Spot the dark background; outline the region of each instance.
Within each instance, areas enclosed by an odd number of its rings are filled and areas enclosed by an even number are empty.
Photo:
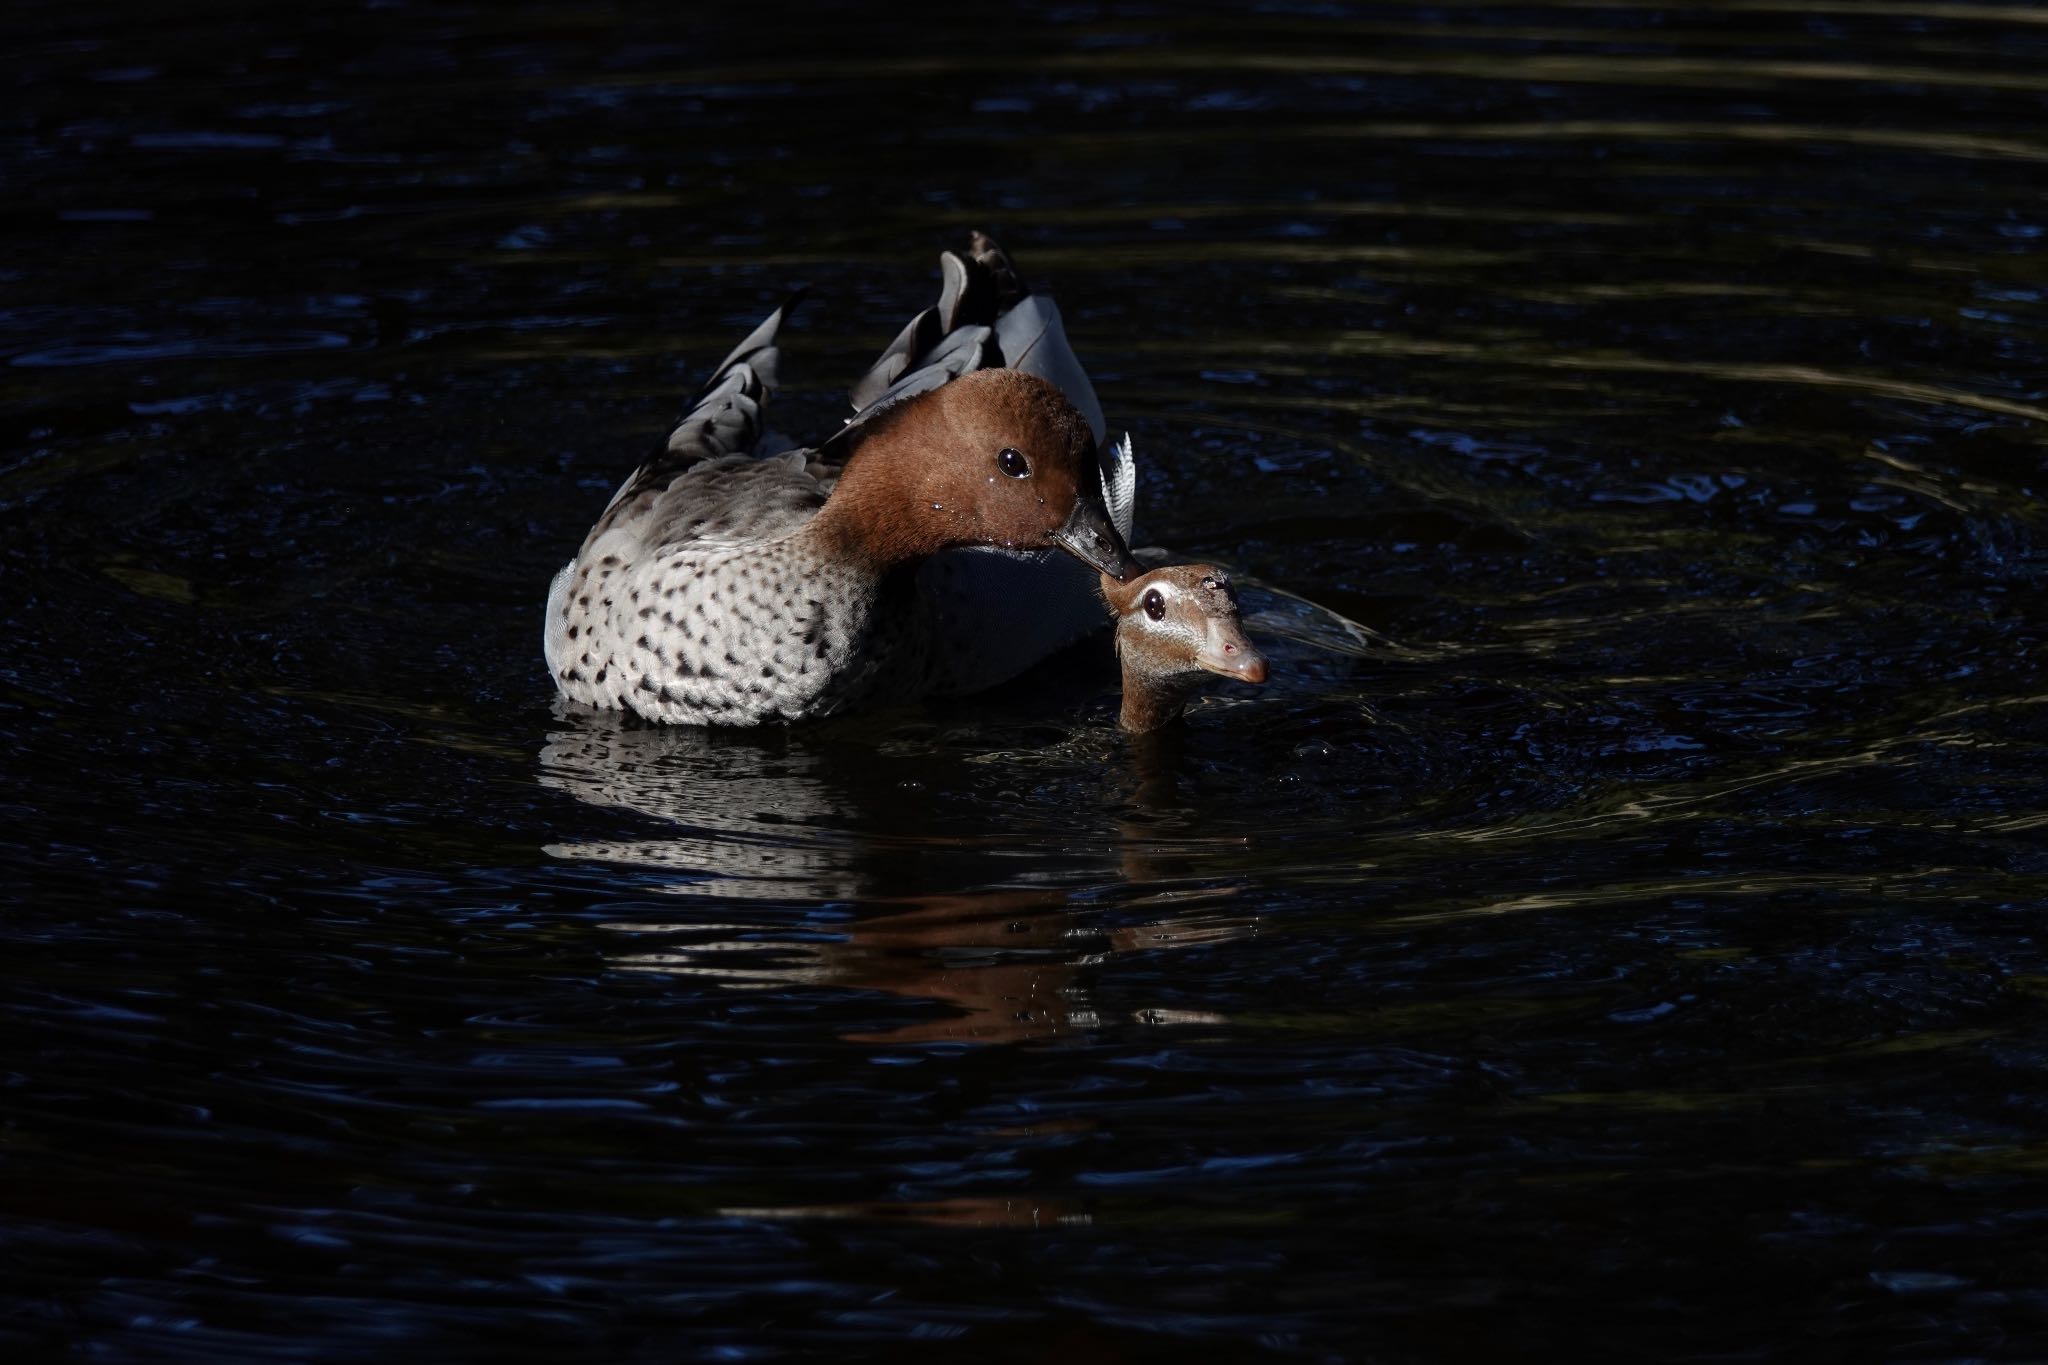
[[[2047,1353],[2042,617],[2048,29],[2038,8],[1994,4],[1028,5],[929,14],[774,6],[79,4],[13,8],[0,138],[0,1341],[16,1358],[806,1360],[2023,1359]],[[799,284],[776,424],[829,431],[845,385],[936,289],[935,254],[985,226],[1050,293],[1141,471],[1138,538],[1231,567],[1275,678],[1198,700],[1177,744],[1127,744],[1103,640],[992,697],[746,735],[637,729],[553,703],[539,653],[545,587],[614,487],[737,337]]]

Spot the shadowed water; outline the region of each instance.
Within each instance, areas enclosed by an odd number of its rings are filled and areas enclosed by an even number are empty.
[[[936,22],[754,7],[686,24],[664,8],[86,4],[25,13],[0,118],[0,1147],[0,1347],[105,1360],[536,1358],[838,1360],[2018,1359],[2048,1353],[2048,1045],[2044,432],[2048,432],[2048,20],[2007,4],[1030,6]],[[1264,688],[1208,687],[1176,736],[1123,738],[1106,637],[989,696],[760,733],[646,729],[554,701],[539,651],[547,579],[727,348],[799,284],[775,425],[829,431],[845,385],[936,290],[935,254],[988,227],[1058,300],[1113,426],[1136,438],[1139,539],[1229,567],[1274,674]]]

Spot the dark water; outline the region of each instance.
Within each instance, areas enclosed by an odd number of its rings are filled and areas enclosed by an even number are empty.
[[[2048,25],[2038,7],[1942,3],[1004,7],[933,22],[734,5],[692,21],[660,6],[126,6],[88,1],[15,10],[0,131],[0,887],[0,1348],[117,1361],[442,1359],[851,1360],[2019,1359],[2048,1355],[2048,688],[2042,657],[2048,565]],[[1232,566],[1276,665],[1271,685],[1205,696],[1176,748],[1123,742],[1101,647],[994,696],[782,733],[635,730],[553,705],[539,652],[544,588],[616,483],[732,341],[798,282],[813,288],[786,350],[785,426],[829,425],[840,388],[932,293],[934,253],[987,225],[1059,300],[1112,419],[1138,441],[1141,538]]]

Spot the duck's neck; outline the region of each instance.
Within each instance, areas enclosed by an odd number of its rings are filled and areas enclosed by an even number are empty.
[[[829,555],[842,562],[860,563],[878,575],[917,563],[942,550],[966,542],[964,511],[946,506],[946,499],[928,487],[931,462],[906,451],[899,441],[878,442],[874,447],[859,449],[843,471],[832,494],[807,529]]]
[[[1175,677],[1149,673],[1127,665],[1124,670],[1122,704],[1118,722],[1124,730],[1136,734],[1150,733],[1170,725],[1180,718],[1185,703],[1199,675]]]

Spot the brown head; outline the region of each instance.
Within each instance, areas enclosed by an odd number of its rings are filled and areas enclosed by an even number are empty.
[[[1102,580],[1103,593],[1116,617],[1116,646],[1122,668],[1124,695],[1121,722],[1126,729],[1143,732],[1175,720],[1193,688],[1206,672],[1253,684],[1263,683],[1269,675],[1266,660],[1243,633],[1237,599],[1226,573],[1210,565],[1177,565],[1161,568],[1123,583],[1106,576]]]
[[[1062,548],[1115,580],[1141,572],[1111,521],[1104,503],[1095,443],[1087,421],[1053,384],[1035,376],[1008,369],[982,369],[900,402],[859,426],[845,471],[819,519],[821,531],[838,538],[842,550],[885,566],[910,562],[944,549],[975,544],[1027,550]]]

